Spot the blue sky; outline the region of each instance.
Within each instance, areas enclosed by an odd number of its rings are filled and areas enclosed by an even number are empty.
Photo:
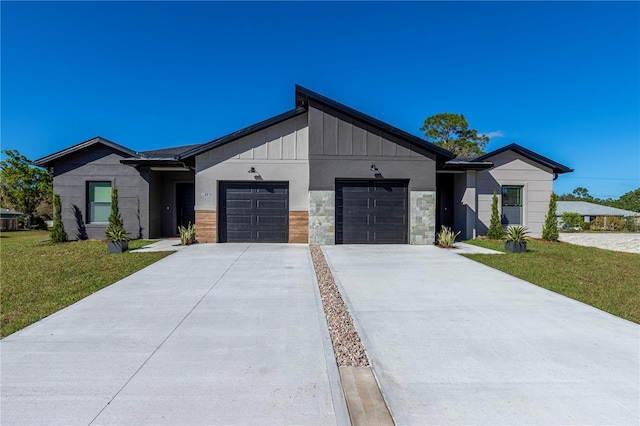
[[[137,150],[206,142],[292,108],[296,83],[415,134],[426,117],[442,112],[463,113],[473,129],[493,135],[488,150],[514,142],[576,169],[555,182],[556,193],[570,192],[577,186],[587,187],[594,196],[615,198],[640,186],[640,3],[636,2],[490,2],[325,3],[117,2],[1,2],[1,149],[16,149],[33,160],[98,135]]]

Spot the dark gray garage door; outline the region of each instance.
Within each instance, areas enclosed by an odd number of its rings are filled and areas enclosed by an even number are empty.
[[[403,244],[408,242],[408,192],[407,183],[402,181],[336,181],[336,243],[353,244],[373,243],[388,244]]]
[[[220,184],[219,242],[288,242],[288,183],[252,182],[224,182]]]

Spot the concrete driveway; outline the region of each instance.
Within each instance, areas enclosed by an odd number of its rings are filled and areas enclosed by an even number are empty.
[[[1,341],[1,424],[62,424],[66,425],[113,424],[348,424],[348,417],[323,313],[308,247],[304,245],[269,245],[226,244],[222,245],[196,245],[183,250]]]
[[[640,425],[640,326],[515,278],[442,249],[420,246],[324,246],[323,250],[336,280],[351,311],[394,419],[398,425],[454,424],[519,425],[523,424]]]

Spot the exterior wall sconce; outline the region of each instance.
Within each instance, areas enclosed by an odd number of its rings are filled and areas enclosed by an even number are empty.
[[[248,173],[257,173],[256,169],[252,166],[248,171]]]
[[[372,164],[370,168],[371,171],[377,171],[375,172],[379,171],[375,164]]]

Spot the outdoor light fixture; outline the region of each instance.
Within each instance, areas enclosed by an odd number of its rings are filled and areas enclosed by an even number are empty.
[[[370,168],[371,171],[378,171],[378,169],[375,164],[372,164]]]
[[[257,173],[255,168],[252,166],[248,171],[248,173]]]

